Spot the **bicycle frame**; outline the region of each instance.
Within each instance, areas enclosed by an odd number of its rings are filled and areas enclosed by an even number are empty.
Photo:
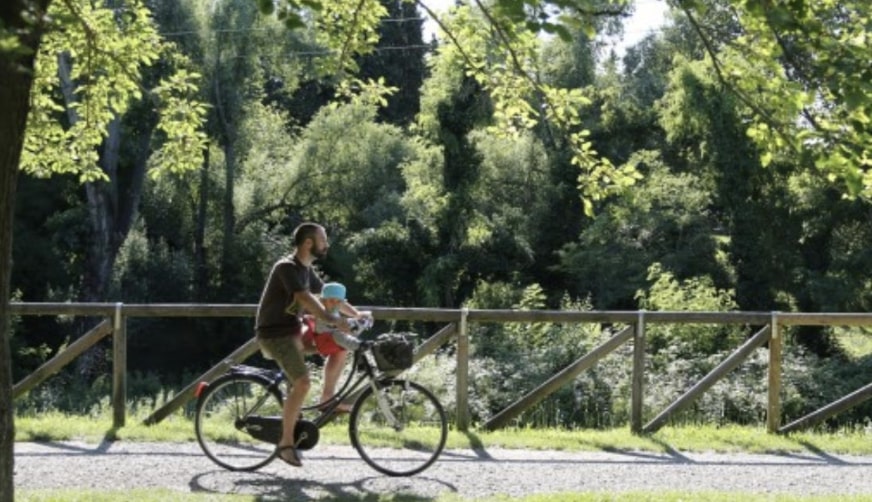
[[[354,369],[361,373],[357,378],[349,376],[342,388],[331,398],[330,403],[313,422],[319,428],[329,422],[333,417],[335,408],[349,397],[354,396],[359,396],[366,386],[371,387],[377,397],[380,410],[395,428],[399,430],[396,419],[381,394],[376,392],[378,382],[389,378],[378,374],[372,362],[367,355],[370,351],[370,347],[366,345],[354,353],[354,359],[351,364]]]

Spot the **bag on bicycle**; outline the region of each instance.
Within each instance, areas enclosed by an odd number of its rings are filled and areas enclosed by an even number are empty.
[[[382,371],[396,371],[410,368],[413,364],[414,343],[401,333],[386,333],[379,336],[374,344],[372,349],[378,369]]]

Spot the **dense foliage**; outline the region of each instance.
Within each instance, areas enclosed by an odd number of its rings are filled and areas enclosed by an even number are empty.
[[[85,79],[82,67],[64,66],[89,47],[87,39],[71,39],[69,53],[61,57],[63,32],[48,40],[40,61],[58,78],[36,86],[31,126],[47,133],[29,136],[21,168],[36,174],[74,172],[83,177],[21,178],[16,209],[12,289],[21,301],[74,301],[255,303],[272,260],[290,250],[290,231],[304,219],[325,223],[332,239],[330,257],[320,265],[327,277],[347,283],[355,304],[425,307],[694,310],[864,311],[872,300],[872,231],[869,201],[868,32],[869,7],[861,0],[761,11],[751,2],[682,2],[672,21],[618,58],[593,33],[614,29],[625,4],[603,5],[579,24],[553,24],[527,11],[556,6],[570,10],[571,2],[500,2],[503,23],[494,27],[491,12],[466,5],[439,17],[455,43],[423,43],[420,8],[400,0],[366,1],[365,18],[349,17],[342,1],[318,3],[317,30],[286,30],[307,20],[280,3],[277,18],[262,14],[252,0],[153,2],[123,12],[115,20],[101,9],[75,12],[92,23],[145,24],[136,35],[155,40],[153,52],[97,54],[114,95],[58,94],[65,82]],[[473,419],[485,419],[598,344],[617,327],[590,325],[511,324],[472,326]],[[129,326],[133,396],[152,394],[214,364],[252,335],[250,321],[134,319]],[[792,332],[785,358],[785,414],[796,416],[856,388],[869,374],[869,362],[847,351],[837,331],[808,328]],[[650,330],[647,409],[660,410],[754,332],[754,327],[659,326]],[[627,423],[631,357],[620,350],[521,418],[523,424],[598,427]],[[681,419],[749,423],[765,419],[766,351],[762,351],[708,393]],[[12,336],[16,382],[88,327],[67,319],[18,318]],[[105,358],[63,374],[18,404],[21,409],[89,408],[106,385]],[[151,106],[129,105],[138,78],[154,81],[155,100],[202,119],[204,135],[193,134],[184,148]],[[450,347],[415,370],[451,403],[453,360]],[[114,105],[105,123],[92,126],[76,121],[77,109],[97,99]],[[45,149],[56,153],[84,134],[90,141],[87,153],[42,157],[34,154]],[[194,171],[145,176],[154,166],[195,163]],[[859,424],[871,411],[861,407],[840,421]],[[179,109],[184,94],[196,93],[192,110]],[[521,27],[542,29],[567,37],[535,36]],[[144,77],[113,68],[149,66]],[[359,23],[363,28],[345,37],[341,23]],[[98,215],[108,216],[109,226],[94,223]]]

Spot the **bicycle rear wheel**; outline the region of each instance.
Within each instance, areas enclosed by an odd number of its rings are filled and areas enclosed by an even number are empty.
[[[258,469],[273,460],[277,454],[276,444],[281,434],[282,398],[278,390],[270,386],[271,382],[255,375],[235,374],[221,377],[208,386],[199,399],[195,420],[196,437],[205,454],[217,464],[227,469],[237,471],[249,471]]]
[[[444,410],[438,400],[429,390],[414,382],[403,380],[390,380],[377,383],[378,393],[374,392],[372,387],[367,388],[356,402],[350,416],[350,440],[365,462],[379,472],[392,476],[409,476],[420,472],[429,467],[441,454],[447,438],[447,422]],[[388,414],[382,407],[382,403],[387,408]]]

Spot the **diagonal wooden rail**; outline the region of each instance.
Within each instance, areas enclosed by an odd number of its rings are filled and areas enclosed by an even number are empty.
[[[554,392],[571,381],[582,372],[590,368],[604,357],[632,338],[634,331],[633,327],[626,327],[603,343],[599,345],[589,352],[536,388],[494,416],[482,426],[486,430],[493,430],[505,427],[515,418],[528,409],[537,404]]]
[[[59,371],[88,349],[113,332],[113,327],[111,321],[105,320],[83,335],[65,349],[56,355],[33,372],[13,386],[13,399],[18,397],[27,392]]]
[[[647,424],[643,428],[643,433],[653,433],[660,429],[672,415],[685,408],[727,374],[736,368],[750,356],[752,352],[768,341],[771,333],[770,327],[766,326],[750,338],[722,362],[700,380]]]
[[[210,382],[229,370],[233,365],[241,363],[256,353],[259,349],[257,342],[253,337],[227,357],[194,380],[185,387],[170,400],[145,419],[144,424],[149,425],[156,424],[184,405],[195,397],[196,388],[199,383],[203,381]]]
[[[857,405],[871,398],[872,398],[872,382],[841,398],[834,401],[778,429],[779,433],[788,433],[803,429],[818,424],[826,419]]]

